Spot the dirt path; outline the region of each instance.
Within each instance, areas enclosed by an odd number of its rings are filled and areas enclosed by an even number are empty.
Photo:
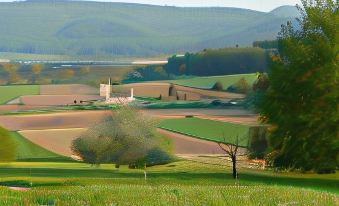
[[[243,117],[256,115],[255,113],[247,110],[241,109],[147,109],[149,110],[144,109],[146,110],[141,110],[145,113],[154,116],[160,116],[158,117],[165,116],[184,116],[188,115],[199,116],[214,116],[218,117],[241,116],[245,116]]]
[[[207,119],[211,120],[227,122],[239,124],[251,125],[255,125],[259,124],[258,117],[258,116],[249,112],[245,110],[225,110],[203,109],[183,109],[185,110],[175,109],[171,110],[167,109],[162,109],[164,110],[145,110],[143,111],[144,113],[155,117],[161,119],[167,119],[186,118],[184,117],[188,115],[192,115],[195,117],[203,119]]]
[[[25,130],[33,130],[54,129],[77,128],[87,128],[112,114],[112,111],[78,111],[76,112],[66,112],[46,114],[26,115],[12,115],[0,116],[0,125],[12,131]]]
[[[238,124],[251,125],[257,125],[259,124],[258,117],[257,115],[249,116],[227,116],[229,117],[221,116],[213,116],[204,115],[200,116],[197,116],[197,118],[212,120],[226,122]]]
[[[25,192],[31,190],[31,188],[23,187],[7,187],[8,189],[19,192]]]

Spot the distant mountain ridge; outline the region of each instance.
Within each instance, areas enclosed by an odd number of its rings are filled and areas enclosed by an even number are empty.
[[[250,46],[253,41],[259,40],[274,39],[280,29],[280,25],[295,18],[294,7],[282,7],[267,13],[244,9],[215,7],[207,8],[188,8],[121,3],[66,1],[51,1],[31,0],[26,2],[0,3],[0,52],[7,52],[47,54],[57,54],[77,56],[93,56],[97,55],[118,56],[148,56],[162,54],[170,54],[188,51],[192,52],[208,48],[232,47],[237,44],[241,46]]]
[[[270,13],[275,15],[279,17],[296,17],[300,16],[300,12],[299,12],[297,7],[295,6],[281,6],[271,11]]]

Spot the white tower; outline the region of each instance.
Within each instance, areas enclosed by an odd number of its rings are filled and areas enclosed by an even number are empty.
[[[130,96],[131,100],[134,100],[134,88],[131,88],[131,98]]]
[[[110,98],[111,90],[111,78],[109,78],[108,85],[106,87],[106,100],[107,102]]]

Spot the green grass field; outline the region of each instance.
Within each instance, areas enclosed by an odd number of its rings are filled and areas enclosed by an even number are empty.
[[[23,95],[38,95],[40,92],[40,86],[38,85],[18,85],[14,86],[0,86],[0,105],[3,104],[7,103],[7,102],[16,98]]]
[[[33,188],[26,192],[15,192],[0,186],[0,205],[290,205],[292,201],[294,205],[337,205],[339,200],[338,191],[338,175],[334,174],[326,175],[291,173],[276,173],[269,171],[263,171],[244,169],[240,169],[240,179],[236,181],[232,179],[230,169],[222,166],[210,165],[187,161],[180,161],[169,164],[147,168],[148,176],[147,182],[144,178],[143,170],[132,170],[123,165],[118,171],[113,165],[103,165],[99,168],[80,163],[20,163],[0,164],[0,185],[28,187]]]
[[[17,152],[16,156],[16,160],[19,161],[39,161],[46,162],[71,161],[69,158],[62,156],[59,155],[49,151],[31,142],[16,132],[12,132],[10,133],[16,145],[16,152]]]
[[[239,137],[239,145],[243,146],[247,146],[248,142],[248,134],[250,126],[235,124],[224,122],[203,119],[195,118],[184,118],[180,119],[172,119],[164,120],[160,123],[159,127],[164,129],[179,133],[198,138],[203,139],[219,142],[231,143],[235,143],[237,136]]]
[[[211,89],[216,82],[219,81],[221,82],[225,90],[232,85],[242,78],[245,78],[249,84],[253,84],[256,79],[256,74],[240,74],[238,75],[230,75],[220,76],[202,77],[198,77],[186,79],[182,79],[169,81],[169,82],[180,85],[185,86],[199,88],[207,89]]]

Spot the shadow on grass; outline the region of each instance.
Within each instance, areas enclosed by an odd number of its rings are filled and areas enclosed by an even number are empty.
[[[15,187],[22,187],[27,188],[43,186],[63,186],[66,184],[59,182],[37,183],[35,182],[33,186],[30,181],[24,180],[15,180],[11,181],[4,181],[0,182],[0,186]]]
[[[14,177],[55,178],[84,178],[89,179],[93,178],[95,179],[106,178],[117,179],[117,178],[128,181],[128,178],[133,179],[138,179],[142,180],[144,176],[143,172],[139,170],[131,170],[127,172],[121,172],[117,170],[98,169],[94,168],[86,169],[71,169],[37,168],[32,168],[31,170],[24,168],[0,168],[0,177]],[[315,190],[326,191],[339,194],[339,180],[295,177],[272,176],[268,175],[252,173],[241,173],[240,178],[237,182],[241,185],[266,185],[289,186],[307,188]],[[176,172],[149,172],[148,174],[149,182],[157,184],[161,183],[172,184],[170,183],[181,184],[186,184],[193,185],[191,184],[212,185],[234,185],[235,181],[232,177],[231,173],[226,173],[218,172],[212,173]],[[0,185],[13,186],[26,184],[23,180],[23,182],[8,181],[10,182],[1,182]],[[62,183],[42,183],[35,186],[50,186],[65,185]]]
[[[75,163],[79,162],[73,159],[68,157],[64,157],[60,156],[61,157],[56,157],[40,158],[25,158],[19,159],[15,162],[46,162],[63,163]]]

